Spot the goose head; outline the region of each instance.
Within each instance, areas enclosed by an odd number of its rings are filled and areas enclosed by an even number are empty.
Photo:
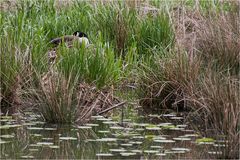
[[[89,45],[89,42],[87,34],[84,33],[79,31],[76,31],[72,34],[75,36],[79,38],[79,40],[80,44],[85,43],[85,45]]]

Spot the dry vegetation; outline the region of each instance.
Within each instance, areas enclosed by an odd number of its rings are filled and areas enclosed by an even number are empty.
[[[1,86],[1,109],[4,113],[20,101],[17,93],[21,92],[23,104],[29,100],[48,122],[69,123],[82,123],[88,120],[91,115],[105,113],[115,106],[124,105],[114,95],[113,90],[110,86],[116,86],[121,89],[121,81],[138,83],[138,90],[139,102],[145,112],[155,112],[182,111],[187,112],[189,120],[195,129],[205,136],[224,136],[226,141],[226,148],[224,152],[224,158],[239,158],[239,143],[240,105],[239,91],[240,81],[240,28],[239,3],[218,1],[217,5],[211,1],[187,1],[194,2],[193,5],[181,2],[164,6],[165,3],[153,6],[156,2],[143,3],[144,7],[136,1],[129,1],[128,5],[108,3],[75,3],[75,5],[58,3],[57,7],[52,3],[30,2],[17,6],[17,11],[11,13],[15,16],[6,16],[4,11],[1,27],[1,62]],[[56,64],[56,72],[49,72],[49,68],[45,54],[50,47],[45,44],[53,37],[71,32],[79,28],[83,31],[87,31],[94,47],[88,50],[76,48],[70,50],[64,47],[57,48],[61,58]],[[14,29],[10,27],[15,20],[19,27]],[[59,11],[60,5],[67,5],[66,10]],[[30,10],[35,6],[39,6],[42,10]],[[64,24],[71,23],[70,27]],[[84,5],[85,10],[81,10]],[[30,41],[25,37],[30,37]],[[25,75],[21,75],[22,71]]]

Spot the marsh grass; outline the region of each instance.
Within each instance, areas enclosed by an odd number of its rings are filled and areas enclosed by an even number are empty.
[[[208,64],[209,60],[213,62],[214,70],[224,71],[229,72],[233,75],[237,75],[239,72],[240,62],[240,58],[239,51],[240,45],[239,43],[240,39],[239,22],[240,18],[239,13],[230,12],[226,14],[221,14],[210,16],[210,18],[206,18],[206,22],[199,25],[200,27],[198,34],[197,45],[197,49]]]
[[[194,87],[194,94],[186,98],[190,103],[191,107],[193,107],[194,112],[190,114],[190,118],[197,120],[197,122],[201,127],[194,123],[191,125],[197,130],[204,136],[210,136],[219,138],[224,137],[223,139],[226,141],[226,148],[223,150],[225,158],[234,158],[238,157],[239,143],[235,143],[239,141],[239,124],[240,120],[239,117],[240,111],[239,90],[239,79],[233,78],[229,75],[224,74],[224,75],[214,72],[210,70],[200,81],[200,85]],[[192,115],[196,117],[194,119]]]
[[[140,96],[141,100],[140,103],[147,112],[149,111],[154,113],[162,110],[166,111],[166,109],[180,111],[188,111],[194,115],[189,118],[192,122],[192,126],[204,136],[209,136],[224,135],[227,144],[225,149],[222,150],[225,158],[238,158],[239,143],[235,143],[239,140],[239,116],[240,112],[239,91],[239,32],[239,15],[233,10],[225,13],[213,12],[207,18],[200,9],[196,17],[193,11],[187,14],[192,16],[182,18],[187,21],[193,22],[193,27],[189,30],[188,26],[183,25],[183,36],[176,40],[180,41],[185,38],[189,38],[187,41],[183,41],[183,45],[178,47],[167,59],[156,57],[155,63],[146,64],[141,73],[139,80]],[[187,54],[185,55],[181,47],[186,48]],[[187,34],[191,34],[195,35],[191,40]],[[193,49],[188,50],[188,44]]]
[[[143,96],[140,102],[147,111],[151,106],[157,110],[166,109],[171,109],[175,108],[177,110],[190,110],[186,104],[184,103],[184,99],[185,95],[191,94],[193,85],[197,82],[198,78],[201,73],[201,61],[197,58],[192,61],[190,61],[187,55],[183,53],[177,54],[173,53],[169,53],[168,57],[165,58],[153,57],[156,58],[155,62],[151,62],[150,65],[146,65],[141,68],[142,73],[139,79],[140,81],[140,95]]]

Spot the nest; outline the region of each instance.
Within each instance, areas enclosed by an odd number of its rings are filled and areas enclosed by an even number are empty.
[[[52,71],[53,72],[49,72],[42,76],[41,84],[41,88],[42,88],[40,93],[42,98],[40,103],[45,105],[40,106],[40,111],[45,119],[54,122],[66,122],[73,121],[80,124],[85,123],[90,120],[92,115],[102,115],[113,109],[121,106],[125,104],[125,102],[121,102],[118,98],[113,95],[113,87],[109,87],[102,89],[98,89],[95,85],[84,82],[77,83],[73,84],[67,79],[63,76]],[[53,112],[50,114],[48,113]]]

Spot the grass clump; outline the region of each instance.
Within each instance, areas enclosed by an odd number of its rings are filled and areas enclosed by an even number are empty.
[[[154,112],[162,110],[166,111],[166,109],[180,111],[190,111],[189,115],[193,125],[202,135],[209,137],[219,135],[224,136],[227,144],[223,152],[225,158],[238,158],[239,144],[234,142],[239,141],[239,116],[240,112],[239,89],[239,36],[239,31],[237,28],[239,20],[239,16],[233,12],[226,12],[214,17],[201,17],[204,21],[198,24],[199,20],[195,20],[193,15],[194,26],[199,26],[190,31],[189,28],[184,28],[185,33],[191,31],[196,37],[189,41],[193,50],[187,50],[187,54],[180,52],[181,48],[173,52],[173,56],[169,56],[166,60],[155,56],[155,63],[152,63],[143,69],[139,82],[140,94],[141,99],[140,103],[147,112]],[[183,43],[183,47],[189,44]]]

